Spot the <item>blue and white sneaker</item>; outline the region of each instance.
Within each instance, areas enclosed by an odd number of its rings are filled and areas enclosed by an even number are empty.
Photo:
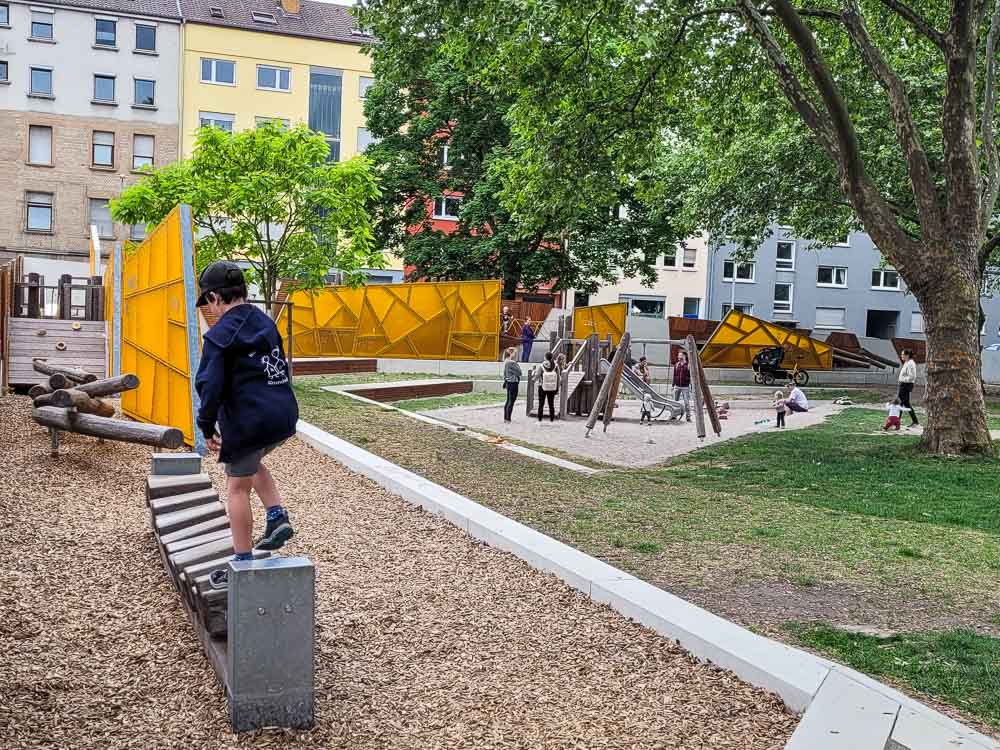
[[[283,512],[275,518],[267,520],[265,531],[263,536],[255,545],[255,550],[272,551],[280,549],[287,541],[293,537],[294,531],[290,524],[287,512]]]

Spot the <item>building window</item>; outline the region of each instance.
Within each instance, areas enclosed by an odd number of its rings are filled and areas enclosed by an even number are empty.
[[[99,237],[109,239],[114,237],[114,227],[111,216],[109,203],[109,199],[97,198],[99,199],[91,198],[89,201],[89,226],[97,225]]]
[[[218,59],[206,58],[201,58],[201,82],[228,85],[235,85],[235,77],[236,63],[233,61]]]
[[[701,300],[698,298],[685,297],[683,304],[683,317],[688,318],[698,318],[700,313],[700,306]]]
[[[661,267],[672,268],[676,267],[677,261],[677,248],[668,248],[663,254],[661,258]]]
[[[53,24],[54,12],[32,9],[31,14],[31,24],[30,37],[34,39],[52,40],[54,35],[54,28]]]
[[[215,127],[230,133],[233,131],[235,115],[231,114],[201,111],[199,114],[200,127]]]
[[[755,279],[755,262],[746,262],[736,263],[733,261],[729,260],[724,262],[723,271],[723,281],[753,282]]]
[[[695,268],[697,259],[697,249],[693,248],[685,247],[683,253],[683,267],[689,269]]]
[[[730,311],[735,309],[737,312],[748,315],[753,315],[753,305],[750,303],[735,303],[734,307],[728,303],[724,303],[722,306],[722,313],[724,318]]]
[[[30,67],[30,94],[50,97],[53,95],[53,72],[51,68]]]
[[[53,207],[53,197],[52,193],[26,192],[26,231],[52,232]]]
[[[774,289],[773,306],[774,313],[790,313],[792,309],[793,284],[789,283],[780,283],[775,283]]]
[[[628,306],[628,312],[630,316],[639,317],[661,319],[665,318],[666,302],[666,297],[643,297],[628,295],[619,295],[619,302],[625,302]]]
[[[847,267],[841,267],[819,266],[817,269],[817,286],[839,287],[843,288],[847,286]]]
[[[374,85],[375,81],[374,77],[365,76],[361,76],[359,82],[359,97],[364,100],[368,94],[368,90]]]
[[[136,242],[142,242],[146,237],[146,225],[142,223],[129,225],[129,240]]]
[[[788,241],[778,241],[776,248],[776,269],[781,270],[794,270],[795,264],[795,246],[794,242]]]
[[[438,147],[438,166],[445,169],[450,169],[450,162],[449,145],[445,144]]]
[[[134,79],[134,105],[144,107],[151,107],[155,106],[155,81],[143,79]]]
[[[52,128],[48,126],[29,125],[29,163],[35,164],[52,165]]]
[[[255,119],[255,127],[259,128],[268,123],[274,123],[279,124],[284,128],[288,129],[290,122],[288,119],[282,118],[261,116],[257,116]]]
[[[257,23],[263,23],[276,25],[276,21],[275,17],[272,13],[253,11],[251,13],[252,20]]]
[[[815,319],[815,328],[830,329],[845,329],[845,324],[846,312],[845,308],[816,308]]]
[[[114,163],[114,133],[105,131],[93,131],[92,156],[92,162],[94,166],[113,167]]]
[[[154,160],[154,152],[155,140],[153,135],[147,135],[135,134],[133,144],[133,158],[132,169],[137,170],[149,166],[153,166]]]
[[[257,65],[257,88],[265,90],[286,91],[290,91],[290,69],[263,65]]]
[[[0,4],[0,25],[5,26],[10,26],[9,5],[5,3],[6,4]]]
[[[441,196],[434,199],[434,218],[441,219],[458,220],[461,202],[461,197],[447,196]]]
[[[888,290],[898,291],[900,288],[900,281],[898,273],[894,270],[880,269],[873,269],[871,277],[871,285],[873,289]]]
[[[135,49],[140,51],[153,52],[156,50],[156,27],[140,24],[136,24]]]
[[[115,77],[107,75],[94,75],[94,100],[98,102],[115,102]]]
[[[341,114],[343,75],[341,70],[314,67],[310,69],[309,114],[308,125],[310,129],[324,134],[329,148],[328,161],[340,161]]]
[[[357,152],[362,153],[367,150],[367,148],[375,142],[367,128],[359,127],[357,130]]]
[[[117,47],[117,40],[116,29],[117,25],[116,21],[107,19],[96,19],[96,35],[95,44],[99,46],[108,47]]]
[[[4,60],[0,60],[0,82],[5,82],[9,81],[8,72],[8,63]]]
[[[924,333],[924,321],[922,312],[911,312],[911,320],[910,331],[913,333]]]

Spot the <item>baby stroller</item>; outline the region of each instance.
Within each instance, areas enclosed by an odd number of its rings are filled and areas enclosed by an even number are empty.
[[[752,367],[754,371],[754,382],[759,384],[772,385],[778,380],[791,381],[800,386],[806,385],[810,379],[807,370],[799,369],[797,363],[792,370],[782,369],[781,364],[785,356],[785,349],[781,346],[776,346],[763,349],[756,354],[752,361]]]

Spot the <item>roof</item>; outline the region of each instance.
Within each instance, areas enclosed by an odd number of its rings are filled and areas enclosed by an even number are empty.
[[[270,33],[274,33],[361,45],[373,42],[373,37],[359,33],[358,22],[345,6],[311,0],[301,0],[299,15],[285,14],[276,0],[180,0],[183,15],[186,22]],[[274,18],[275,24],[254,21],[251,13],[270,13]],[[224,18],[219,18],[212,15],[212,7],[221,8]],[[127,3],[133,0],[107,0]]]
[[[179,21],[180,17],[176,0],[40,0],[38,4],[62,7],[77,8],[85,10],[132,16],[147,16],[177,20]]]

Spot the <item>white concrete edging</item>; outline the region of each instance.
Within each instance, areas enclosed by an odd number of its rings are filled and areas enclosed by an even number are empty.
[[[491,510],[455,492],[300,420],[297,433],[306,443],[414,505],[442,517],[488,545],[513,553],[539,570],[554,574],[576,590],[675,641],[695,656],[729,670],[750,684],[777,693],[791,711],[805,714],[785,750],[942,750],[956,747],[965,750],[1000,750],[1000,744],[878,681],[849,668],[754,633],[565,544]],[[859,736],[858,726],[870,727]]]

